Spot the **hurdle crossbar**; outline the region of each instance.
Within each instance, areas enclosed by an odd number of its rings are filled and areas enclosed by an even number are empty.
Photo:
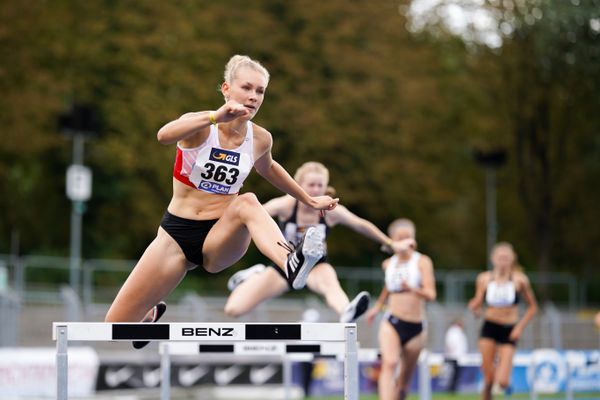
[[[358,400],[358,352],[356,324],[332,323],[157,323],[153,324],[143,323],[102,323],[56,322],[53,325],[53,339],[57,341],[57,399],[62,400],[68,399],[68,358],[67,353],[69,341],[158,341],[181,342],[216,342],[279,341],[288,343],[307,342],[323,342],[324,347],[328,342],[344,342],[344,398],[348,400]]]

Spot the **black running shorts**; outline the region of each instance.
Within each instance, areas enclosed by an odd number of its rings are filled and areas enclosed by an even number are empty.
[[[192,220],[176,216],[166,211],[163,217],[160,225],[177,243],[183,252],[187,260],[196,265],[202,265],[203,261],[202,249],[205,240],[210,230],[218,220]]]
[[[512,331],[515,325],[513,324],[500,324],[486,320],[485,320],[482,326],[481,331],[480,338],[485,338],[494,340],[497,344],[508,344],[516,346],[517,342],[509,338]]]

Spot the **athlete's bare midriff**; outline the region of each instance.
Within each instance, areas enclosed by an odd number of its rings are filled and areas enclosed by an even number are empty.
[[[517,305],[509,307],[503,308],[491,307],[487,307],[484,316],[485,319],[495,323],[505,325],[509,325],[517,323],[519,316],[519,311]]]
[[[237,194],[224,195],[208,193],[191,187],[182,183],[173,178],[173,196],[168,207],[169,213],[183,218],[195,220],[211,220],[220,218],[228,206],[237,196]]]
[[[388,311],[393,315],[405,321],[418,323],[423,321],[425,319],[424,300],[417,296],[416,294],[408,292],[399,292],[397,293],[390,293],[388,300]]]

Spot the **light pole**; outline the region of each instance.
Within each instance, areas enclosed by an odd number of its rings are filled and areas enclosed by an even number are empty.
[[[70,254],[69,283],[74,292],[79,293],[81,265],[81,254],[82,216],[85,210],[85,202],[90,199],[92,192],[92,170],[84,165],[84,146],[85,138],[95,136],[99,128],[99,117],[96,109],[89,105],[75,104],[66,112],[59,116],[59,128],[63,133],[72,138],[73,143],[72,156],[72,163],[68,168],[66,174],[66,193],[72,204],[70,230]]]
[[[488,269],[492,268],[490,257],[492,248],[497,241],[498,228],[497,221],[497,195],[496,191],[497,185],[497,170],[506,163],[507,153],[505,149],[501,148],[497,148],[490,150],[475,149],[473,155],[476,162],[485,169],[486,181],[486,227],[487,255],[487,263]]]

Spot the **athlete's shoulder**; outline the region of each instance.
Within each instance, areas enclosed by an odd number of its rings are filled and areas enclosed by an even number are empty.
[[[433,262],[431,258],[427,255],[419,252],[418,254],[419,256],[419,264],[422,266],[429,266],[433,267]]]
[[[491,272],[489,271],[483,271],[478,274],[476,280],[479,283],[486,284],[490,281],[491,277]]]
[[[385,271],[392,262],[392,261],[395,256],[391,256],[383,260],[382,265],[382,269]]]
[[[261,126],[255,123],[251,122],[252,124],[254,138],[255,140],[264,141],[272,141],[272,135],[268,130]]]
[[[526,274],[523,271],[517,270],[513,272],[513,279],[515,282],[519,282],[527,284],[529,284],[529,279]]]
[[[261,155],[265,153],[270,150],[272,146],[273,140],[271,133],[267,130],[259,125],[252,123],[253,129],[253,133],[254,147]]]

